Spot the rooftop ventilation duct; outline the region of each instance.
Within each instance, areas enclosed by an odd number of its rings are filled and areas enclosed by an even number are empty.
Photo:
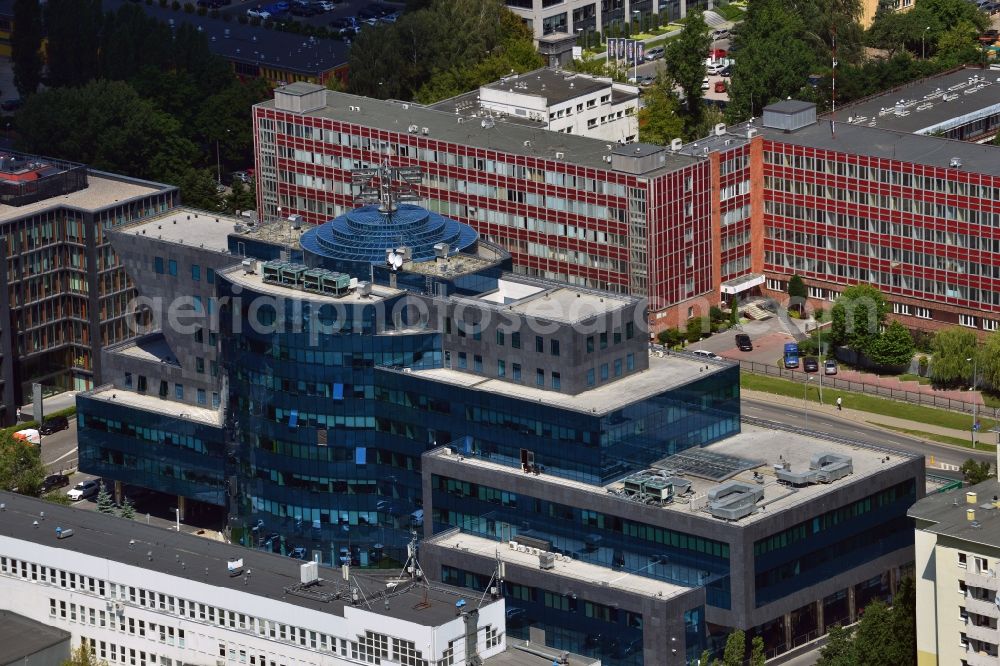
[[[738,481],[731,481],[712,488],[707,494],[709,512],[714,517],[729,520],[738,520],[751,514],[755,511],[757,502],[764,497],[764,488]]]
[[[775,474],[779,481],[795,486],[804,486],[819,483],[830,483],[853,473],[853,466],[851,457],[830,453],[815,455],[810,461],[809,470],[793,472],[788,465],[776,466]]]

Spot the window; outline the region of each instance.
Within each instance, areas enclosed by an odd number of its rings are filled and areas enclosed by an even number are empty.
[[[195,330],[194,335],[194,340],[198,343],[202,343],[204,339],[204,333],[203,329],[199,327]]]
[[[212,392],[212,407],[217,409],[220,405],[220,397],[218,392]]]
[[[893,311],[895,314],[910,315],[911,313],[911,308],[909,305],[901,303],[893,303]]]
[[[921,307],[914,307],[914,313],[917,318],[927,319],[931,319],[931,310],[927,308]]]
[[[473,368],[475,372],[481,373],[483,370],[483,360],[481,355],[474,355],[474,366]]]
[[[215,271],[211,268],[206,268],[206,279],[207,283],[211,284],[215,284]]]
[[[620,358],[614,360],[614,376],[619,378],[622,374],[622,361]]]
[[[203,389],[197,389],[197,404],[201,405],[205,405],[207,401],[206,396],[206,391]]]
[[[625,328],[626,339],[629,340],[633,339],[634,335],[634,322],[627,322]]]
[[[552,388],[557,390],[561,388],[561,373],[557,372],[552,372],[551,376],[551,380]]]
[[[462,369],[467,369],[467,354],[464,352],[459,352],[458,356],[459,368]]]
[[[609,364],[605,363],[600,365],[600,377],[601,381],[606,381],[609,376],[609,370],[608,365]]]
[[[203,357],[196,357],[196,372],[201,373],[205,373],[205,363]]]
[[[589,353],[593,352],[595,347],[594,342],[594,336],[588,336],[586,340],[586,351]]]
[[[608,345],[608,336],[607,332],[601,332],[600,335],[600,349],[606,349]]]
[[[975,557],[975,569],[976,573],[983,574],[987,574],[989,571],[988,561],[985,558]]]
[[[592,387],[595,383],[595,372],[593,368],[587,370],[587,385]]]
[[[497,376],[501,378],[506,376],[506,368],[504,360],[497,360]]]
[[[557,357],[560,356],[560,345],[559,340],[555,339],[550,339],[550,354]]]
[[[176,260],[168,260],[168,273],[172,276],[177,276],[178,266]]]
[[[511,347],[515,349],[521,349],[521,343],[520,332],[512,332],[511,337]]]
[[[164,274],[164,261],[162,257],[154,257],[154,272],[158,274]]]
[[[958,553],[958,566],[961,568],[967,568],[967,555],[964,553]]]
[[[125,388],[131,389],[133,386],[133,378],[132,373],[126,371],[125,376],[124,384]]]
[[[977,328],[978,326],[976,317],[963,314],[959,314],[959,325],[966,327]]]
[[[145,393],[147,390],[147,380],[145,376],[139,374],[137,382],[137,388],[136,390],[140,393]]]
[[[521,381],[521,365],[515,362],[512,366],[513,380],[517,382]]]
[[[536,369],[536,386],[544,387],[545,383],[545,373],[543,369]]]
[[[544,340],[541,336],[536,336],[535,341],[535,351],[538,353],[544,353]]]
[[[199,265],[193,264],[191,266],[191,275],[192,281],[196,282],[200,281],[201,274],[201,270]]]
[[[498,328],[496,331],[496,344],[499,346],[504,346],[504,331]]]

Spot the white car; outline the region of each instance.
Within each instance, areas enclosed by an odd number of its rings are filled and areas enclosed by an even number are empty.
[[[722,360],[721,357],[714,353],[706,350],[694,350],[690,352],[697,356],[698,356],[715,360]]]
[[[267,20],[271,18],[271,14],[267,11],[262,9],[248,9],[247,14],[248,18],[257,18],[261,20]]]
[[[724,69],[724,65],[721,63],[713,63],[706,66],[706,72],[710,75],[716,75],[720,73]]]
[[[705,77],[702,83],[701,88],[704,92],[710,89],[710,85],[709,78]]]
[[[92,479],[79,483],[67,493],[67,497],[72,501],[78,501],[96,495],[99,490],[99,483],[97,479]]]

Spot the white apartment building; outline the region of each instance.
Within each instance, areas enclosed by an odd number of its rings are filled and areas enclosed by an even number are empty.
[[[432,108],[452,112],[470,119],[474,117],[480,122],[501,119],[511,122],[535,126],[553,131],[599,139],[614,143],[630,143],[638,139],[639,90],[637,86],[615,82],[610,78],[593,76],[564,70],[544,68],[518,75],[512,75],[482,86],[477,90],[434,104]]]
[[[14,611],[31,619],[70,632],[74,647],[86,641],[102,661],[130,666],[343,666],[372,663],[387,666],[463,666],[501,654],[506,649],[504,600],[485,595],[482,599],[394,571],[391,578],[378,578],[325,568],[296,560],[17,495],[0,492],[0,609]]]
[[[929,495],[916,503],[907,514],[915,520],[915,550],[917,606],[917,645],[919,666],[951,664],[963,666],[1000,666],[1000,629],[997,624],[1000,617],[1000,577],[1000,485],[995,478],[969,488]]]

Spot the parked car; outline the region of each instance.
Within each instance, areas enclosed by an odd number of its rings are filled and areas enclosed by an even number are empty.
[[[706,350],[693,350],[692,352],[694,355],[715,360],[721,360],[721,357],[714,353]]]
[[[709,78],[705,76],[702,83],[701,88],[703,91],[707,91],[710,89],[710,85]]]
[[[712,63],[706,66],[706,72],[710,75],[717,75],[724,69],[724,65],[720,63]]]
[[[326,0],[319,2],[318,1],[317,6],[324,11],[331,11],[336,8],[334,2],[324,1]]]
[[[70,482],[68,475],[58,474],[54,474],[46,477],[41,484],[41,493],[44,494],[56,489],[68,486]]]
[[[246,184],[250,184],[252,180],[249,174],[245,171],[236,171],[231,174],[232,181],[239,181]]]
[[[732,65],[726,65],[719,73],[719,75],[725,77],[729,78],[732,74]]]
[[[424,523],[424,513],[423,509],[418,509],[410,514],[410,521],[412,527],[422,527]]]
[[[649,61],[653,61],[658,59],[663,58],[665,51],[664,47],[655,47],[645,52],[645,60]]]
[[[63,416],[57,416],[47,419],[45,419],[39,428],[39,432],[43,435],[49,435],[62,430],[69,428],[69,423],[67,417]]]
[[[259,9],[248,9],[246,13],[248,18],[256,18],[262,20],[262,21],[271,19],[272,14],[268,11],[263,9],[257,8]]]
[[[838,371],[838,366],[836,360],[832,359],[827,359],[824,364],[824,374],[829,375],[836,375]]]
[[[741,351],[752,351],[753,347],[751,339],[749,335],[744,333],[738,333],[735,337],[735,341],[737,348]]]
[[[808,373],[818,372],[819,366],[817,359],[814,357],[805,357],[803,360],[803,370]]]
[[[4,111],[16,111],[21,107],[23,102],[19,97],[15,99],[9,99],[4,101],[0,104],[0,108]]]
[[[99,492],[100,484],[98,479],[91,479],[77,484],[74,488],[67,492],[67,497],[72,501],[77,501],[94,496]]]
[[[720,80],[715,82],[714,87],[714,93],[725,93],[727,90],[726,82],[724,81]]]
[[[302,547],[294,547],[289,550],[288,557],[294,559],[305,560],[309,558],[307,558],[307,552],[306,548]]]
[[[730,37],[730,31],[726,29],[721,29],[713,31],[712,36],[713,40],[719,40],[726,39]]]

